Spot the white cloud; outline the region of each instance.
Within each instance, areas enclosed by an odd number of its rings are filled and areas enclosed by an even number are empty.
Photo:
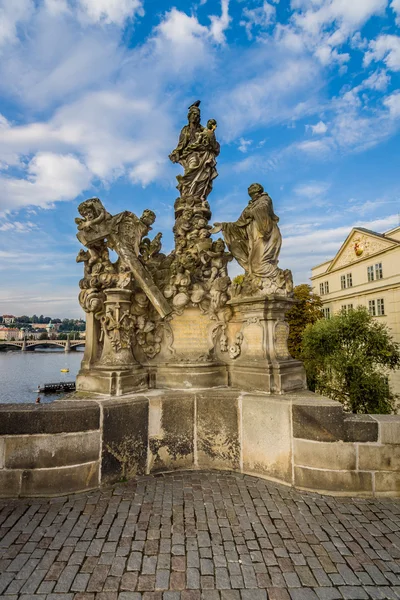
[[[320,198],[325,195],[331,186],[331,184],[327,182],[321,182],[311,181],[311,182],[299,184],[293,189],[296,195],[312,200],[316,198]]]
[[[262,72],[256,68],[254,76],[248,71],[252,68],[251,55],[245,63],[246,69],[236,85],[219,94],[215,103],[217,116],[223,125],[225,138],[230,141],[254,126],[268,125],[294,119],[300,118],[309,112],[314,112],[316,103],[315,93],[319,85],[319,73],[314,61],[305,57],[294,57],[289,54],[280,53],[279,44],[272,42],[265,44],[260,52],[264,61]],[[271,56],[271,64],[265,64],[265,56]],[[257,68],[257,59],[253,58],[253,62]]]
[[[395,35],[381,35],[376,40],[372,40],[369,44],[369,50],[364,57],[364,65],[367,66],[373,61],[378,61],[383,60],[388,68],[394,71],[400,71],[400,37]]]
[[[322,135],[326,133],[328,128],[326,124],[322,121],[320,121],[315,125],[310,125],[311,130],[313,135]]]
[[[248,149],[248,147],[252,144],[252,140],[246,140],[245,138],[241,137],[239,141],[239,143],[238,150],[243,153],[247,153]]]
[[[205,64],[211,57],[206,41],[209,35],[208,28],[200,24],[196,17],[190,16],[174,8],[167,13],[162,21],[156,28],[153,36],[149,43],[153,42],[155,48],[153,56],[160,61],[159,66],[163,64],[170,72],[185,69],[187,75],[197,68],[199,64]]]
[[[390,116],[395,119],[400,118],[400,92],[398,91],[395,92],[384,99],[384,104],[389,110]]]
[[[308,140],[301,142],[295,144],[295,149],[300,153],[304,152],[309,155],[318,156],[322,159],[327,157],[334,149],[333,144],[331,138],[325,138],[321,140]]]
[[[211,22],[210,31],[211,36],[217,43],[222,44],[225,42],[225,36],[224,32],[228,29],[231,19],[229,15],[229,0],[221,0],[221,17],[213,16],[210,17]]]
[[[16,220],[11,221],[7,220],[8,221],[0,222],[0,231],[4,232],[8,231],[16,233],[26,233],[38,228],[37,225],[30,221],[23,222]]]
[[[252,39],[253,35],[253,29],[259,28],[266,29],[275,21],[276,13],[276,8],[266,1],[265,0],[261,6],[256,8],[250,9],[247,7],[244,8],[242,14],[242,19],[240,22],[241,26],[245,27],[246,32],[249,39]]]
[[[393,11],[395,12],[396,16],[396,21],[397,25],[400,25],[400,0],[392,0],[391,4],[390,5]]]
[[[91,180],[91,175],[87,168],[75,157],[70,155],[60,155],[42,152],[37,154],[30,162],[27,169],[28,179],[19,179],[11,177],[0,176],[0,209],[9,208],[11,203],[12,208],[18,208],[29,205],[44,206],[59,200],[69,200],[76,197],[83,190],[89,187]]]
[[[35,8],[33,0],[0,0],[0,49],[7,44],[14,44],[17,40],[17,30],[19,25],[29,20]]]
[[[359,89],[372,89],[378,91],[385,91],[390,81],[390,76],[387,75],[386,71],[382,70],[379,70],[374,72],[367,78],[363,81]]]
[[[49,14],[53,15],[57,15],[70,13],[70,8],[68,4],[68,0],[44,0],[44,5]]]
[[[310,0],[296,0],[291,4],[292,8],[297,9],[294,13],[288,26],[281,29],[280,35],[284,38],[289,34],[292,38],[292,44],[296,36],[298,48],[306,47],[313,52],[323,65],[327,65],[336,62],[343,64],[349,60],[349,53],[339,53],[338,48],[356,33],[371,16],[384,12],[389,0]]]
[[[136,15],[140,16],[144,15],[143,5],[142,0],[78,0],[81,16],[84,20],[93,23],[115,24],[121,27],[127,19],[135,17]]]

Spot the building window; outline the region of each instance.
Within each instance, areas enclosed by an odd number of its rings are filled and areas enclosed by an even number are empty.
[[[383,278],[383,272],[382,263],[375,263],[377,264],[373,265],[367,267],[368,281],[374,281],[375,279],[378,280]]]
[[[378,263],[376,264],[375,265],[375,277],[377,280],[383,278],[383,274],[382,263]]]
[[[325,294],[329,294],[329,283],[330,282],[326,281],[324,283],[324,292]]]
[[[380,299],[374,300],[370,300],[368,303],[368,307],[370,315],[375,316],[384,316],[385,314],[384,299],[382,298]]]
[[[352,287],[352,273],[347,273],[346,275],[342,275],[341,278],[341,289],[345,289],[351,287]]]
[[[320,283],[320,295],[322,296],[324,293],[324,284],[322,283]]]
[[[326,308],[322,308],[322,311],[325,319],[330,319],[330,308],[328,307],[324,307]]]
[[[347,313],[353,309],[353,304],[345,304],[341,306],[342,311],[345,313]]]

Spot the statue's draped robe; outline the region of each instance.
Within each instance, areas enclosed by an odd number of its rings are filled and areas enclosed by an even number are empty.
[[[263,193],[246,207],[239,218],[235,223],[223,223],[222,230],[225,240],[231,253],[246,272],[257,277],[264,278],[274,277],[278,268],[278,260],[282,239],[278,224],[279,219],[274,213],[271,199],[268,194]]]
[[[210,144],[206,147],[198,142],[198,136],[204,129],[201,125],[195,128],[188,125],[182,129],[178,145],[175,151],[179,156],[179,161],[184,169],[184,175],[178,177],[178,188],[182,196],[191,196],[202,199],[206,199],[212,188],[212,182],[218,175],[216,168],[216,156],[218,156],[220,148],[214,137]]]

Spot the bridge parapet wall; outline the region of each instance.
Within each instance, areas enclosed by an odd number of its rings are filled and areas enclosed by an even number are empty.
[[[347,415],[340,404],[308,392],[279,395],[240,392],[222,388],[211,390],[155,390],[120,398],[60,401],[50,405],[0,405],[0,496],[56,496],[92,489],[144,474],[185,469],[218,469],[235,471],[260,476],[302,489],[337,495],[368,496],[400,496],[400,417],[383,415]]]
[[[99,484],[101,443],[100,424],[100,409],[97,404],[83,402],[79,404],[66,402],[57,402],[53,404],[41,405],[0,405],[0,497],[37,496],[54,496],[96,488]]]

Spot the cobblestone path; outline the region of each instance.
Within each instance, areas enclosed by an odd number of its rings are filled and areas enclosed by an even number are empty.
[[[49,500],[39,499],[0,501],[0,597],[9,600],[202,600],[286,600],[400,599],[400,501],[338,498],[300,492],[253,477],[217,472],[185,472],[156,477],[151,476],[103,491]]]

